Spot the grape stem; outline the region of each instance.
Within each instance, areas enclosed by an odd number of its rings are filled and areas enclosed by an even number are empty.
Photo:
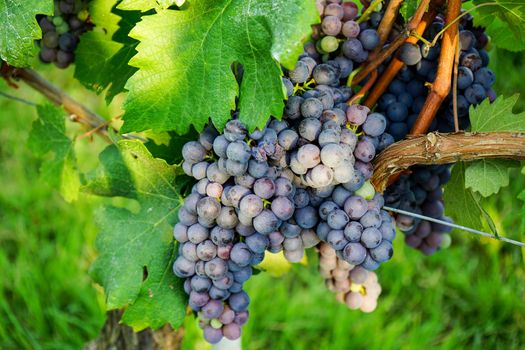
[[[453,84],[452,88],[453,96],[453,110],[454,124],[455,132],[459,132],[459,120],[457,106],[457,85],[458,75],[459,61],[460,53],[459,36],[457,36],[456,39],[456,47],[454,61]]]
[[[431,87],[430,91],[423,107],[411,130],[411,134],[421,134],[427,131],[444,98],[448,95],[451,87],[451,79],[456,48],[458,44],[458,22],[454,20],[459,16],[461,5],[461,0],[449,0],[447,9],[446,24],[451,24],[444,33],[442,41],[437,73],[435,80]]]
[[[458,133],[441,133],[434,132],[421,136],[412,136],[407,139],[394,143],[378,155],[374,162],[374,171],[371,182],[377,192],[383,193],[387,186],[390,178],[414,165],[446,164],[461,161],[471,161],[483,159],[505,158],[519,160],[525,160],[525,133],[505,132],[471,133],[462,132]]]
[[[360,101],[370,89],[378,78],[377,70],[373,70],[375,71],[372,71],[368,80],[364,86],[353,96],[347,101],[347,104],[350,105],[357,103],[361,102]]]
[[[378,9],[381,5],[383,0],[373,0],[368,7],[367,6],[365,11],[360,18],[359,18],[355,21],[359,24],[369,19],[370,15]]]
[[[375,69],[388,58],[393,55],[396,50],[411,36],[412,31],[416,30],[422,20],[426,10],[431,0],[422,0],[416,12],[411,18],[404,31],[397,36],[392,43],[388,45],[385,49],[381,51],[364,66],[361,70],[354,78],[352,82],[354,86],[361,82],[371,71]],[[436,5],[431,7],[439,6],[443,0],[436,0]]]
[[[20,69],[12,67],[5,69],[6,63],[2,70],[2,75],[5,80],[9,82],[11,78],[24,81],[27,85],[39,92],[56,105],[61,106],[70,114],[70,120],[77,122],[85,126],[89,129],[85,136],[90,136],[93,132],[98,134],[109,143],[113,142],[110,137],[108,131],[110,127],[110,122],[99,115],[91,111],[79,102],[71,97],[49,82],[33,70],[29,69]],[[123,134],[122,137],[126,139],[138,139],[145,142],[144,138],[130,134]],[[14,88],[19,88],[12,83],[8,84]]]
[[[404,65],[404,63],[397,57],[393,57],[390,63],[382,74],[378,81],[363,104],[371,108],[377,103],[377,101],[380,97],[386,90],[391,82]],[[436,11],[430,11],[425,14],[415,30],[415,32],[422,34],[428,26],[432,21],[436,15]],[[407,43],[411,43],[415,44],[419,40],[414,36],[410,36],[406,41]]]
[[[384,17],[383,17],[377,30],[378,36],[379,34],[380,44],[373,51],[369,56],[369,60],[373,59],[378,53],[381,49],[386,41],[391,31],[397,17],[400,8],[404,0],[390,0],[384,13]]]

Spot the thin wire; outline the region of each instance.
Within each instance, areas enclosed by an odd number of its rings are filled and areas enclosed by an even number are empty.
[[[0,91],[0,95],[13,100],[32,106],[36,106],[37,104],[33,102],[8,94],[4,92]]]
[[[384,205],[383,209],[396,213],[409,216],[416,218],[421,219],[455,228],[472,233],[480,235],[486,237],[502,241],[519,246],[525,247],[525,243],[504,237],[495,236],[495,235],[473,229],[465,226],[459,225],[442,220],[437,219],[422,215],[399,209],[393,208]]]

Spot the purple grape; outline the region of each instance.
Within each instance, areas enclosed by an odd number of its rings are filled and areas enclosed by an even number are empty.
[[[359,39],[362,44],[362,45],[366,50],[370,51],[374,49],[379,45],[380,41],[379,35],[375,29],[364,29],[359,35]]]
[[[206,341],[212,344],[216,344],[217,343],[222,339],[223,335],[222,330],[220,329],[216,329],[210,326],[211,325],[206,325],[203,330],[203,334]]]
[[[261,213],[264,207],[262,199],[258,196],[253,194],[249,194],[242,198],[239,204],[240,211],[245,215],[249,217],[255,217]]]
[[[346,226],[343,231],[346,238],[349,242],[355,243],[360,242],[362,233],[364,229],[362,225],[359,223],[355,221],[351,221]]]
[[[404,63],[409,66],[411,66],[415,65],[421,61],[422,57],[420,49],[418,45],[409,43],[405,43],[400,47],[399,52],[399,57],[403,63]]]
[[[231,323],[226,325],[225,325],[222,330],[224,337],[225,337],[230,340],[235,340],[240,338],[241,334],[241,326],[235,323]]]
[[[361,244],[357,243],[348,243],[344,248],[342,251],[342,256],[344,260],[353,265],[359,265],[365,260],[366,256],[367,255],[366,250]]]
[[[269,244],[269,240],[267,236],[260,234],[256,233],[247,237],[246,236],[245,242],[250,250],[254,253],[264,253],[264,252]]]
[[[269,199],[270,198],[274,195],[276,188],[274,181],[270,178],[266,177],[265,178],[261,178],[255,181],[253,188],[253,192],[258,196],[261,198],[265,199]]]
[[[268,234],[272,232],[277,230],[281,223],[281,222],[274,213],[270,210],[264,209],[260,214],[253,219],[253,226],[258,233],[264,234]]]
[[[344,210],[351,220],[357,220],[361,218],[365,214],[368,209],[368,203],[362,197],[358,196],[353,196],[348,198],[344,205]]]
[[[361,237],[361,241],[363,245],[367,248],[374,248],[378,246],[381,242],[382,241],[382,237],[381,233],[378,229],[373,227],[369,227],[364,229],[362,234]]]
[[[342,26],[342,24],[341,19],[336,16],[330,15],[324,17],[321,23],[321,27],[323,32],[327,35],[332,36],[337,36],[341,30]]]
[[[359,36],[360,30],[359,24],[358,24],[354,21],[347,21],[343,24],[342,28],[342,32],[345,37],[350,38],[356,38]]]
[[[205,271],[206,275],[212,279],[219,279],[225,276],[227,272],[228,268],[228,267],[225,261],[219,258],[215,258],[205,263]]]
[[[179,256],[175,261],[173,266],[173,270],[176,276],[183,278],[192,276],[195,272],[195,263],[188,260],[181,256]]]
[[[229,299],[229,304],[232,310],[233,310],[237,312],[246,311],[248,307],[250,300],[247,294],[244,291],[240,291],[242,292],[231,294],[231,295]]]
[[[286,220],[290,219],[293,215],[295,207],[293,202],[288,198],[283,196],[279,196],[274,198],[271,205],[271,209],[275,216],[281,220]]]
[[[191,289],[199,293],[203,293],[208,291],[211,287],[212,286],[212,282],[209,278],[195,275],[191,278],[190,283]]]
[[[237,264],[242,267],[249,265],[250,261],[252,257],[252,253],[247,244],[240,242],[241,243],[236,243],[233,247],[230,253],[230,259]]]

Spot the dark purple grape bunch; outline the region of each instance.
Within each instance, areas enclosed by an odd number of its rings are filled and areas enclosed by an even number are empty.
[[[423,107],[428,93],[427,83],[435,80],[440,50],[439,40],[433,48],[425,44],[406,44],[400,48],[399,57],[407,66],[399,72],[380,99],[376,110],[387,116],[387,132],[396,140],[403,139],[411,129]],[[460,129],[466,129],[470,126],[469,109],[487,98],[492,102],[496,96],[492,89],[495,79],[494,73],[488,68],[489,58],[485,49],[489,41],[482,27],[474,27],[471,15],[466,15],[460,21],[460,64],[458,68],[457,93],[457,115]],[[451,220],[443,215],[442,187],[448,182],[450,175],[450,165],[434,167],[415,167],[411,169],[411,174],[403,176],[399,181],[387,188],[384,201],[390,206],[448,221]],[[397,226],[406,234],[406,243],[429,255],[440,249],[450,246],[450,228],[444,225],[422,221],[403,215],[397,215]],[[454,130],[454,112],[452,91],[442,105],[429,129],[433,131],[449,132]],[[443,16],[438,16],[423,35],[430,42],[444,27]]]
[[[436,166],[417,166],[412,168],[410,174],[404,175],[395,183],[390,186],[385,193],[385,201],[387,205],[407,211],[437,219],[451,222],[450,218],[444,216],[443,196],[442,186],[450,180],[450,165],[438,165]],[[405,234],[405,240],[408,245],[421,251],[426,255],[431,255],[440,249],[449,247],[451,240],[449,233],[452,228],[444,225],[414,218],[415,217],[399,214],[396,218],[397,227]]]
[[[415,121],[424,104],[428,91],[427,84],[433,82],[436,75],[440,51],[440,41],[434,46],[430,46],[424,43],[414,44],[405,43],[400,49],[398,57],[407,65],[396,77],[378,102],[378,110],[386,115],[388,122],[387,132],[397,140],[404,138]],[[483,28],[473,26],[472,16],[466,15],[461,19],[459,36],[460,42],[460,56],[457,83],[457,108],[458,120],[460,129],[466,129],[470,126],[469,115],[470,106],[475,106],[488,98],[491,102],[495,100],[496,95],[492,87],[495,82],[495,73],[488,68],[489,58],[486,48],[489,40]],[[433,131],[449,132],[454,131],[454,110],[452,92],[450,92],[429,129]],[[444,27],[444,22],[442,17],[438,16],[422,36],[430,42]]]
[[[92,28],[92,24],[89,22],[88,3],[89,0],[55,0],[54,5],[54,16],[36,16],[42,32],[42,38],[39,42],[40,48],[40,60],[45,63],[53,63],[60,68],[65,68],[74,62],[75,57],[74,53],[79,41],[81,35]]]

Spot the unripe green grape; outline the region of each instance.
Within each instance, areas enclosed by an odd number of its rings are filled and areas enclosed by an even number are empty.
[[[52,21],[54,25],[58,27],[59,26],[63,24],[64,22],[63,18],[59,16],[55,16]]]
[[[373,198],[375,194],[375,190],[373,186],[371,185],[370,181],[366,181],[361,188],[356,191],[355,190],[355,194],[367,200],[369,200]]]
[[[333,36],[326,36],[321,40],[320,44],[321,48],[323,51],[328,53],[333,52],[337,50],[339,46],[339,43],[337,39]]]
[[[56,27],[56,32],[60,34],[63,34],[69,31],[69,25],[65,22],[60,25]]]
[[[440,246],[441,249],[445,249],[449,247],[450,247],[451,243],[451,235],[449,234],[442,234],[442,240]]]
[[[210,322],[210,324],[213,328],[218,329],[219,329],[223,326],[221,322],[217,319],[212,319]]]
[[[77,16],[80,20],[84,22],[85,21],[86,21],[89,16],[89,15],[88,11],[84,9],[85,10],[80,11],[77,15]]]

